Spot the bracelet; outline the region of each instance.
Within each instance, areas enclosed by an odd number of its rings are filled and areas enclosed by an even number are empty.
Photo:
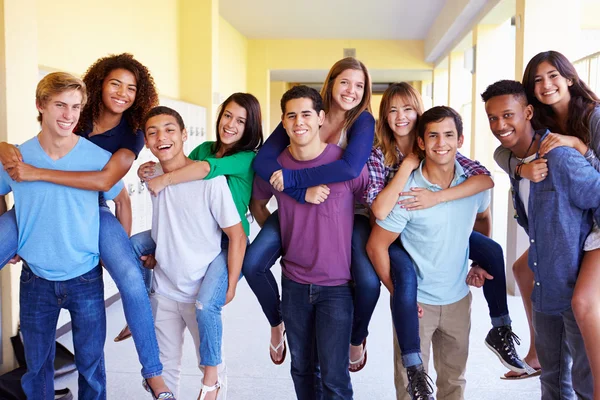
[[[521,172],[522,166],[525,164],[521,163],[517,165],[515,172],[516,177],[519,179],[521,178]]]

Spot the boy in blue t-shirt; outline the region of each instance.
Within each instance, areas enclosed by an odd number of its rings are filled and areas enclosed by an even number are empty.
[[[5,195],[12,191],[14,195],[16,216],[19,232],[17,253],[24,262],[20,282],[20,320],[27,366],[27,371],[22,380],[23,389],[28,398],[48,398],[54,396],[54,363],[56,326],[60,310],[64,308],[70,311],[77,368],[79,372],[79,397],[83,399],[102,399],[106,397],[106,386],[103,350],[106,332],[102,271],[100,264],[98,242],[99,223],[98,192],[88,191],[42,182],[17,182],[11,179],[9,171],[0,170],[0,195]],[[70,171],[100,171],[109,160],[111,154],[73,133],[86,99],[86,90],[83,82],[69,74],[57,72],[48,75],[39,82],[36,92],[36,103],[39,113],[38,119],[41,123],[41,133],[19,146],[24,161],[36,167]],[[114,199],[122,190],[124,184],[120,182],[104,194],[105,199]]]

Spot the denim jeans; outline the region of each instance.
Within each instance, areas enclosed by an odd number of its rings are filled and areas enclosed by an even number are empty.
[[[368,217],[361,215],[355,215],[352,237],[351,267],[351,271],[354,283],[354,316],[351,340],[351,344],[358,347],[368,335],[368,326],[379,298],[381,285],[380,280],[371,263],[366,252],[366,244],[370,235],[371,229]]]
[[[535,334],[535,344],[542,370],[540,378],[541,386],[542,400],[579,399],[589,400],[593,399],[593,380],[582,337],[571,308],[558,315],[551,315],[533,311],[533,323]]]
[[[243,272],[250,287],[256,296],[271,326],[277,326],[282,322],[279,292],[276,280],[270,270],[274,263],[282,254],[280,228],[278,215],[276,210],[267,220],[254,240],[248,247],[244,261]],[[351,270],[354,282],[354,316],[351,343],[359,346],[368,334],[368,325],[378,300],[380,292],[380,281],[366,254],[366,245],[370,232],[369,222],[367,218],[361,215],[355,215],[352,242]]]
[[[100,256],[105,267],[115,282],[121,296],[125,317],[130,329],[142,369],[142,375],[145,379],[162,374],[162,366],[159,356],[159,350],[155,332],[150,301],[144,286],[140,270],[141,262],[134,252],[128,236],[119,222],[108,208],[100,207],[100,227],[99,242]]]
[[[217,366],[222,363],[222,324],[221,311],[225,303],[228,286],[228,248],[229,242],[227,237],[224,233],[221,242],[222,251],[210,264],[204,277],[196,301],[196,316],[198,328],[201,333],[199,350],[202,366]],[[154,254],[157,246],[151,236],[151,231],[147,230],[132,236],[131,240],[136,256]],[[141,267],[144,272],[144,281],[149,293],[152,285],[152,270]]]
[[[12,258],[15,256],[18,248],[18,230],[16,221],[15,210],[13,209],[9,210],[0,216],[0,270]]]
[[[403,362],[406,367],[420,363],[420,358],[415,358],[420,351],[419,330],[419,325],[417,313],[417,285],[416,274],[412,259],[406,252],[398,240],[389,247],[392,280],[394,285],[394,294],[392,298],[392,315]],[[469,239],[469,257],[494,277],[494,280],[486,280],[483,288],[493,325],[497,326],[506,325],[511,323],[508,311],[506,289],[506,281],[502,249],[499,244],[481,233],[473,231]]]
[[[483,288],[484,295],[489,309],[489,313],[494,327],[511,324],[508,308],[505,270],[505,266],[502,248],[499,244],[490,238],[478,232],[473,231],[469,239],[469,258],[475,262],[481,267],[494,277],[494,279],[485,281]]]
[[[291,359],[291,373],[298,400],[333,399],[352,399],[353,392],[348,369],[350,336],[352,327],[353,301],[352,290],[349,284],[328,287],[298,283],[282,277],[282,315],[285,323]]]
[[[20,323],[27,366],[27,371],[21,381],[23,389],[28,399],[43,400],[54,400],[54,366],[56,331],[56,326],[61,308],[69,310],[71,317],[75,358],[78,374],[79,398],[83,400],[106,399],[106,381],[104,355],[103,351],[106,335],[106,324],[102,272],[99,266],[80,276],[66,281],[48,281],[33,274],[24,261],[20,281]]]

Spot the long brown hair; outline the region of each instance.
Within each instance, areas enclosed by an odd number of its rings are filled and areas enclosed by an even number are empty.
[[[362,100],[356,107],[346,112],[345,119],[345,123],[343,129],[346,130],[353,124],[363,111],[367,110],[371,113],[371,98],[372,92],[370,76],[366,67],[362,62],[352,57],[346,57],[336,62],[329,71],[321,91],[321,95],[323,99],[325,113],[328,113],[331,108],[333,100],[332,93],[335,79],[344,71],[349,69],[362,71],[365,77],[365,86]]]
[[[136,134],[138,129],[144,129],[143,123],[145,115],[154,107],[158,105],[159,100],[153,79],[148,69],[138,61],[130,53],[124,53],[117,55],[112,55],[98,59],[95,63],[91,65],[82,78],[87,87],[88,98],[88,102],[82,111],[79,123],[75,131],[92,130],[94,122],[99,116],[103,106],[102,95],[102,86],[105,79],[113,70],[120,69],[124,69],[130,72],[135,76],[137,89],[135,99],[133,103],[123,114],[132,130],[132,134]]]
[[[411,105],[417,113],[417,119],[415,123],[414,132],[411,133],[416,144],[416,133],[419,120],[424,111],[424,109],[421,96],[418,91],[407,82],[392,83],[385,91],[382,97],[379,110],[379,117],[376,125],[375,134],[375,146],[381,148],[384,156],[384,165],[391,166],[400,163],[396,150],[396,144],[394,134],[387,121],[387,116],[390,110],[392,100],[396,97],[402,98],[406,103]]]
[[[227,105],[233,102],[246,110],[246,121],[244,125],[244,131],[241,138],[230,148],[224,152],[223,156],[227,156],[235,154],[242,151],[257,151],[263,144],[262,118],[260,105],[256,97],[251,94],[238,92],[231,95],[219,106],[216,124],[216,140],[212,148],[213,153],[217,154],[223,145],[219,132],[219,126]]]
[[[589,126],[589,120],[594,107],[600,104],[600,98],[580,79],[574,66],[563,54],[555,51],[545,51],[537,54],[530,60],[526,67],[523,78],[523,83],[529,103],[533,105],[534,109],[533,125],[537,129],[548,128],[553,131],[576,137],[582,140],[586,144],[590,144],[591,134]],[[549,63],[556,68],[560,75],[573,83],[568,89],[571,97],[568,108],[568,117],[566,123],[566,132],[560,127],[556,115],[551,107],[540,102],[535,96],[535,78],[539,65],[545,61]]]

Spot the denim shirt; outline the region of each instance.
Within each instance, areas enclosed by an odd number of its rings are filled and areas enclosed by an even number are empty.
[[[527,215],[519,193],[519,182],[511,178],[513,197],[517,221],[528,234],[530,243],[528,264],[534,275],[535,282],[532,297],[533,307],[536,311],[548,314],[558,314],[570,308],[573,292],[583,255],[583,247],[585,239],[592,229],[593,219],[600,222],[600,175],[580,153],[570,147],[558,147],[549,152],[546,156],[549,172],[545,180],[538,183],[530,182],[530,194]],[[549,131],[537,131],[542,137],[542,142]]]

